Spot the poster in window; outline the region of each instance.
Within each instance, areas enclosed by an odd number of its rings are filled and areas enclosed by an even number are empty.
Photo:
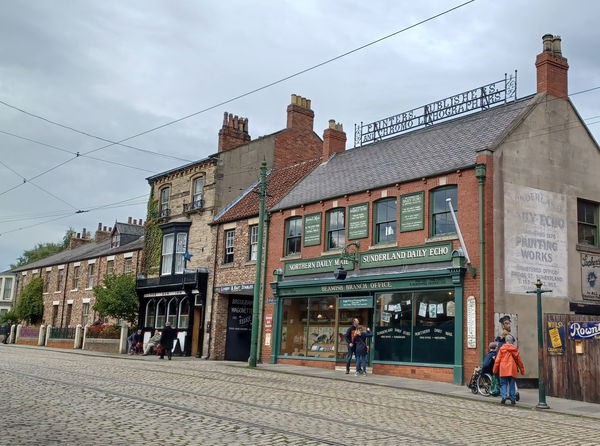
[[[581,253],[582,290],[582,300],[600,302],[600,256],[587,253]]]
[[[424,227],[424,192],[417,192],[414,193],[402,195],[400,199],[400,232],[404,232],[418,230],[422,230]]]
[[[322,213],[316,213],[314,214],[306,215],[304,218],[304,246],[312,246],[321,244],[321,233]]]

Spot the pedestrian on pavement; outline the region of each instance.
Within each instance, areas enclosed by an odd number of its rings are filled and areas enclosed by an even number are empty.
[[[369,327],[365,332],[363,326],[358,326],[354,332],[354,340],[356,360],[356,369],[355,376],[359,376],[361,374],[366,377],[366,357],[369,351],[369,347],[367,345],[367,337],[373,337]]]
[[[490,393],[493,396],[497,396],[499,393],[499,377],[493,372],[493,368],[498,351],[498,343],[494,341],[489,344],[489,351],[486,355],[483,361],[482,372],[484,374],[491,374],[492,378]]]
[[[166,322],[164,328],[161,333],[160,344],[162,348],[161,352],[160,359],[164,359],[164,355],[166,351],[169,360],[173,359],[172,358],[173,343],[176,338],[176,331],[172,327],[170,322]]]
[[[10,332],[11,328],[10,323],[7,322],[0,327],[0,335],[1,333],[3,337],[2,342],[3,344],[7,344],[9,342],[7,342],[10,335]]]
[[[347,329],[344,337],[347,344],[346,369],[346,374],[350,374],[350,366],[352,357],[355,353],[355,344],[353,343],[354,333],[356,329],[359,325],[359,319],[354,317],[352,325]]]
[[[524,375],[525,371],[523,363],[520,357],[519,351],[517,347],[513,345],[515,340],[513,336],[509,334],[505,336],[505,344],[500,348],[495,361],[493,369],[494,373],[499,373],[500,379],[501,404],[505,404],[507,398],[510,398],[511,405],[516,405],[516,383],[515,378],[518,376],[517,371]]]
[[[129,354],[131,355],[139,353],[142,351],[143,341],[143,337],[142,330],[137,330],[137,331],[131,334],[128,339],[129,341],[130,349]]]
[[[151,351],[153,349],[157,350],[156,349],[160,342],[161,336],[161,334],[157,331],[149,340],[145,347],[144,348],[143,354],[144,356],[148,355]]]

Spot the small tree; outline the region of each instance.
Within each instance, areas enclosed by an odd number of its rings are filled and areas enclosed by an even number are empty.
[[[36,324],[40,322],[43,316],[44,307],[42,294],[43,292],[43,280],[40,276],[32,279],[24,288],[19,297],[15,309],[16,316],[20,320],[26,321],[30,324]]]
[[[104,286],[95,286],[93,290],[96,297],[96,302],[93,308],[96,311],[103,317],[111,317],[119,319],[124,319],[134,325],[137,320],[139,305],[138,298],[135,290],[136,286],[135,276],[131,275],[109,275],[104,280]]]

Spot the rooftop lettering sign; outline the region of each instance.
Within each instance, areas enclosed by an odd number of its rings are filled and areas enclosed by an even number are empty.
[[[504,79],[462,93],[395,115],[370,123],[355,124],[355,148],[409,131],[428,126],[440,121],[462,114],[478,110],[484,110],[495,104],[505,103],[511,100],[516,100],[517,79],[516,70],[514,76],[505,75]]]

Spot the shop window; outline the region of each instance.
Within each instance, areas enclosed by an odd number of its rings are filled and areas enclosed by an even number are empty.
[[[599,206],[597,203],[589,201],[578,199],[577,204],[578,237],[578,243],[599,247],[598,236]]]
[[[280,355],[287,356],[305,356],[307,348],[307,334],[308,298],[296,298],[294,299],[284,299],[282,307],[282,327],[281,336]]]
[[[285,229],[285,256],[296,254],[300,254],[301,250],[302,217],[294,217],[286,220]]]
[[[258,237],[258,225],[253,225],[249,227],[249,245],[248,261],[257,261]]]
[[[114,273],[114,260],[107,260],[107,264],[106,275],[113,275]]]
[[[190,304],[188,299],[184,298],[179,305],[179,317],[177,327],[181,329],[187,329],[189,324]]]
[[[156,304],[154,300],[149,300],[146,306],[145,319],[145,327],[154,327],[155,325],[156,308]]]
[[[452,234],[456,233],[454,222],[446,199],[450,198],[455,211],[458,215],[457,186],[449,186],[432,190],[430,196],[431,224],[431,235],[434,236]]]
[[[170,213],[169,207],[170,191],[170,187],[164,187],[160,192],[159,212],[159,216],[165,218],[163,217],[168,217]]]
[[[177,303],[175,298],[172,298],[169,302],[167,306],[167,317],[166,321],[171,323],[174,326],[176,326],[177,320]]]
[[[166,303],[164,299],[161,299],[158,303],[156,309],[156,320],[155,327],[158,328],[163,328],[165,324],[166,316]]]
[[[341,249],[345,246],[345,212],[343,208],[333,209],[327,213],[327,243],[326,250]]]
[[[224,256],[223,263],[226,264],[232,263],[234,260],[234,249],[235,233],[235,229],[225,231],[225,237]]]
[[[375,203],[375,243],[388,243],[396,241],[396,201],[395,197],[390,199],[380,200]]]
[[[78,288],[79,281],[80,275],[80,270],[81,270],[80,266],[75,266],[73,270],[72,283],[72,290],[77,290]]]
[[[385,293],[377,295],[377,301],[375,317],[375,360],[385,361],[427,363],[434,364],[452,364],[454,360],[454,324],[455,310],[454,291],[449,290],[414,293]]]

